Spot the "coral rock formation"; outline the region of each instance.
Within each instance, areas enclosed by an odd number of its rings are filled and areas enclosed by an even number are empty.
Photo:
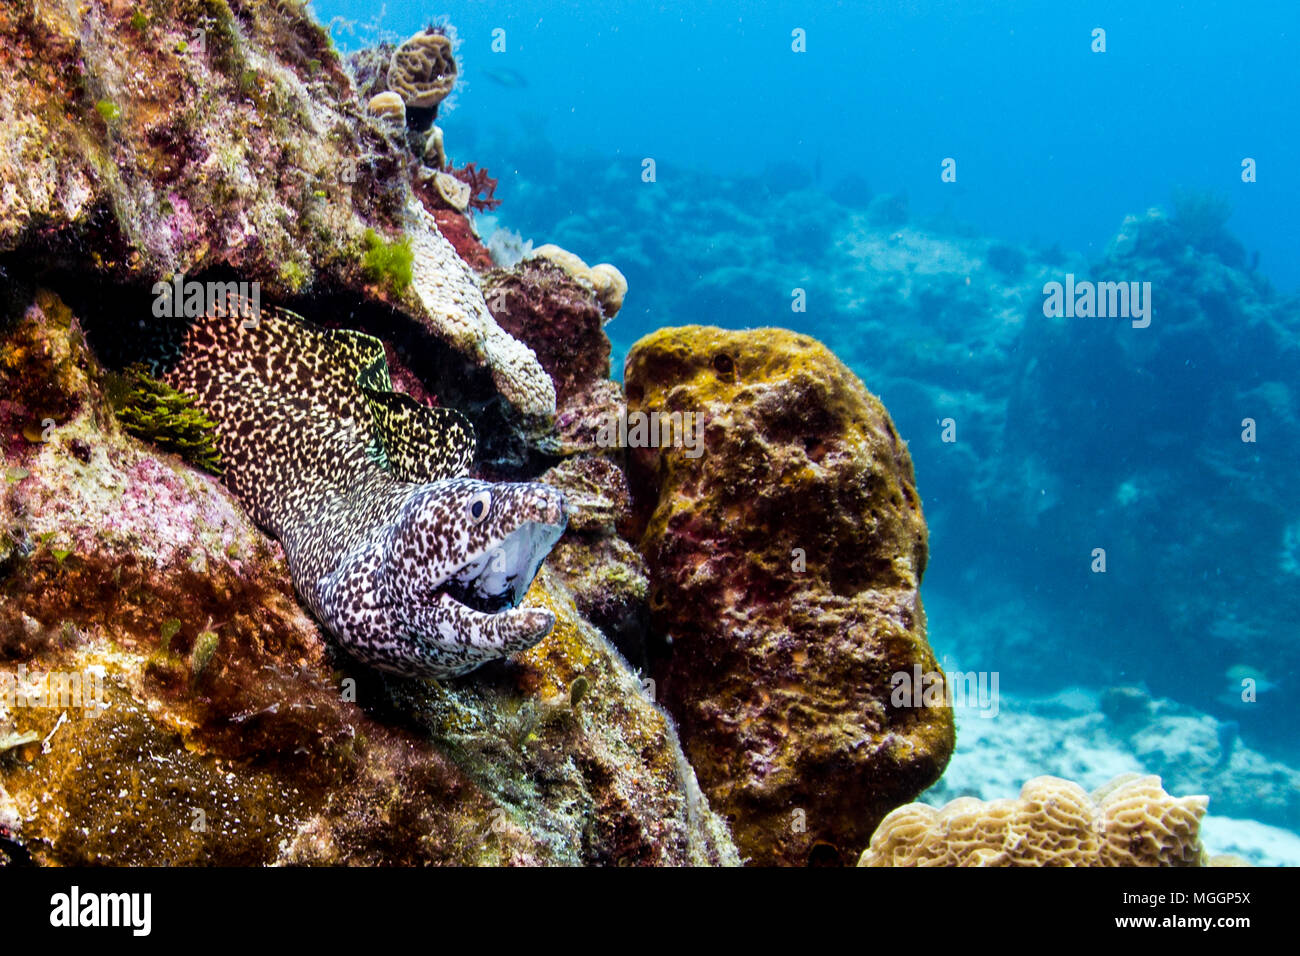
[[[565,582],[582,614],[605,634],[636,664],[644,664],[645,652],[643,637],[649,620],[647,570],[641,557],[617,530],[630,516],[631,501],[624,474],[611,460],[601,457],[571,458],[543,474],[539,480],[561,489],[571,504],[571,517],[568,531],[552,551],[547,566]]]
[[[496,270],[484,276],[484,296],[498,324],[507,334],[531,347],[554,384],[556,395],[556,424],[562,453],[593,449],[600,424],[623,408],[618,387],[609,381],[611,344],[603,329],[604,320],[593,293],[562,268],[542,257],[523,261],[510,271]]]
[[[549,380],[528,351],[499,330],[482,304],[476,277],[456,256],[412,194],[416,159],[365,112],[367,98],[384,90],[367,84],[361,98],[323,30],[300,5],[257,0],[154,3],[146,33],[130,27],[131,4],[97,1],[79,5],[34,0],[22,5],[0,4],[0,67],[17,80],[0,88],[0,250],[6,272],[30,274],[59,289],[68,275],[79,288],[98,282],[145,287],[180,272],[195,279],[221,273],[260,283],[267,302],[322,286],[337,292],[348,306],[377,305],[399,309],[457,351],[467,370],[487,369],[528,437],[546,431],[555,406]],[[412,296],[370,281],[364,263],[366,230],[389,236],[404,232],[417,252]],[[206,52],[185,46],[197,29],[206,33]],[[413,92],[419,102],[438,94]],[[427,50],[448,44],[439,36]]]
[[[552,636],[508,663],[491,664],[472,680],[437,682],[384,678],[334,657],[315,624],[294,599],[284,558],[217,481],[123,434],[103,398],[102,374],[82,338],[79,319],[54,296],[43,292],[0,331],[0,381],[6,438],[18,432],[0,467],[0,673],[98,675],[103,709],[49,697],[12,708],[0,699],[0,849],[45,864],[257,865],[262,864],[713,864],[738,862],[724,824],[707,806],[668,721],[615,650],[578,612],[565,586],[544,568],[526,598],[557,618]],[[35,414],[56,420],[47,441],[22,438],[23,425]]]
[[[621,308],[628,288],[627,280],[618,269],[609,263],[603,263],[590,267],[577,255],[553,244],[544,244],[533,251],[533,257],[547,259],[560,267],[575,279],[590,286],[595,293],[606,318],[613,318]]]
[[[926,531],[909,455],[881,403],[824,346],[805,336],[772,328],[738,333],[695,326],[660,330],[635,344],[627,359],[628,462],[642,549],[651,570],[653,627],[672,641],[652,670],[667,708],[678,718],[684,745],[714,806],[732,819],[738,847],[757,863],[852,862],[886,813],[937,780],[953,747],[952,713],[946,705],[893,707],[891,676],[921,669],[940,690],[943,677],[928,646],[918,588],[927,557]],[[703,443],[696,451],[663,443],[662,426],[648,448],[632,440],[634,417],[647,413],[701,415]]]
[[[897,808],[882,821],[858,864],[864,866],[1199,866],[1208,863],[1199,838],[1200,823],[1208,802],[1204,796],[1174,797],[1164,791],[1159,777],[1126,773],[1090,794],[1073,782],[1045,775],[1024,783],[1019,798],[986,802],[964,797],[936,809],[922,803]]]

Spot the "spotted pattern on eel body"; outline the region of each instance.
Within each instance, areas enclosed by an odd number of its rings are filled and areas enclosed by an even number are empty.
[[[563,493],[539,483],[492,483],[465,476],[476,452],[473,427],[458,411],[429,407],[393,390],[381,341],[356,331],[322,329],[287,311],[262,307],[258,322],[242,318],[233,307],[218,307],[190,323],[182,338],[160,354],[154,369],[165,382],[191,395],[216,424],[226,483],[254,519],[282,542],[297,592],[345,650],[375,668],[416,676],[446,678],[531,646],[550,633],[555,617],[546,609],[516,606],[568,521]]]

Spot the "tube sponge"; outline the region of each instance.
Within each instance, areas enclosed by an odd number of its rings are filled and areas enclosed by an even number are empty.
[[[1173,797],[1163,790],[1159,776],[1129,774],[1119,776],[1090,795],[1075,783],[1051,776],[1036,777],[1023,785],[1019,798],[985,802],[963,797],[937,809],[916,802],[895,809],[882,820],[858,866],[1200,866],[1208,864],[1199,837],[1199,824],[1209,802],[1205,796]]]

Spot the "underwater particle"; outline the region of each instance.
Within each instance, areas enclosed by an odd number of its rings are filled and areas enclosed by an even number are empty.
[[[427,129],[436,117],[438,106],[450,93],[457,79],[457,66],[454,58],[451,39],[434,28],[413,35],[393,52],[387,75],[388,88],[400,94],[406,105],[408,123],[415,129]]]
[[[371,98],[367,105],[367,110],[371,115],[386,121],[391,125],[399,128],[405,126],[406,120],[406,106],[401,96],[392,91],[384,91]]]
[[[222,473],[221,455],[217,448],[215,425],[196,405],[193,398],[150,376],[141,365],[132,365],[118,375],[108,376],[108,398],[123,429],[133,436],[150,442],[167,451],[172,452],[191,464],[215,474]]]
[[[394,293],[400,295],[410,286],[413,276],[412,269],[414,258],[410,242],[407,238],[387,242],[372,228],[367,228],[363,239],[365,250],[363,258],[363,269],[367,277],[372,281],[385,286]]]

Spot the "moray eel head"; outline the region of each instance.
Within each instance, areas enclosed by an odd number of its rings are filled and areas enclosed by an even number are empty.
[[[397,562],[399,575],[408,579],[425,598],[441,593],[474,610],[492,614],[518,605],[549,551],[563,533],[567,520],[567,505],[561,492],[547,485],[532,483],[491,483],[466,477],[432,483],[403,509],[389,553],[390,567]]]
[[[371,605],[374,613],[364,628],[348,627],[353,636],[348,649],[382,669],[423,676],[444,677],[464,673],[489,660],[528,648],[549,634],[555,619],[549,610],[518,606],[547,554],[563,532],[567,522],[567,504],[561,491],[540,483],[493,483],[467,478],[453,478],[425,484],[402,508],[384,545],[378,580],[383,599]]]

